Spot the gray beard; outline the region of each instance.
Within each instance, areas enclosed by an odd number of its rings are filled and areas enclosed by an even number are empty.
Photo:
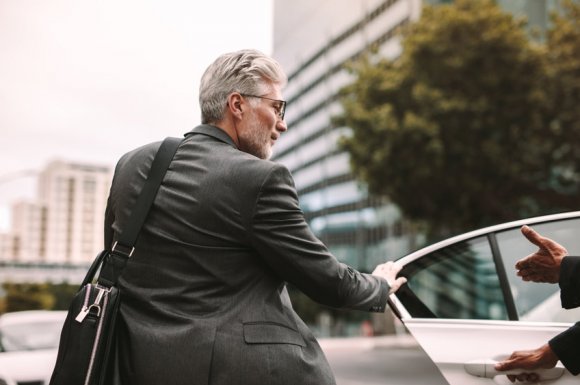
[[[270,134],[269,130],[265,135],[266,129],[254,116],[250,124],[251,130],[247,131],[243,136],[239,136],[240,144],[240,149],[261,159],[269,159],[272,155],[272,147],[270,144]]]

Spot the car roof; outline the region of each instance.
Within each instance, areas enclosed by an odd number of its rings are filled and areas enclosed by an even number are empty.
[[[58,321],[63,322],[66,317],[67,311],[35,310],[29,311],[22,311],[6,313],[0,316],[0,327],[17,324],[31,322],[54,321]]]
[[[528,218],[515,221],[508,222],[487,227],[464,233],[438,242],[420,249],[404,256],[399,259],[401,263],[406,264],[424,255],[453,244],[491,233],[519,227],[526,225],[532,225],[538,223],[542,223],[560,220],[571,219],[580,217],[580,211],[574,211],[572,212],[568,212]]]

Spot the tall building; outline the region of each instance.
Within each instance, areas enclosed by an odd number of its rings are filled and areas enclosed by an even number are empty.
[[[91,262],[94,258],[96,253],[103,249],[104,216],[111,179],[110,168],[104,167],[59,161],[55,161],[50,163],[40,175],[38,183],[39,203],[46,209],[44,236],[44,247],[40,256],[42,261],[50,263],[70,263],[74,264]]]
[[[286,165],[294,176],[302,208],[314,232],[340,260],[363,270],[370,270],[379,262],[404,255],[412,245],[413,237],[409,236],[398,209],[388,201],[369,197],[365,187],[355,180],[350,170],[348,155],[337,147],[337,139],[349,130],[345,127],[336,127],[330,118],[341,111],[337,96],[339,89],[353,80],[344,69],[345,63],[360,56],[369,47],[375,47],[384,57],[395,58],[400,54],[401,47],[398,32],[400,27],[419,17],[421,0],[321,0],[313,2],[306,0],[288,1],[274,0],[274,56],[286,70],[290,81],[283,94],[288,102],[286,117],[288,129],[275,148],[274,159]]]
[[[12,258],[11,256],[15,255],[14,246],[14,237],[12,233],[6,233],[2,232],[4,233],[0,233],[0,263],[4,262]]]
[[[90,263],[103,248],[104,214],[112,175],[110,169],[106,167],[59,161],[52,161],[38,176],[38,197],[34,202],[19,201],[14,203],[11,208],[12,223],[10,233],[0,234],[0,262],[32,264],[69,264],[80,265]]]
[[[36,202],[18,201],[12,205],[12,249],[10,250],[13,262],[21,263],[42,262],[42,258],[45,254],[45,237],[46,215],[46,208]]]

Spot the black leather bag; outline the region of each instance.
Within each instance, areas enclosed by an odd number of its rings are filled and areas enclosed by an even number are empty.
[[[56,364],[51,380],[50,385],[79,384],[110,384],[114,382],[109,378],[113,371],[107,369],[114,360],[115,323],[120,303],[120,293],[117,287],[113,286],[108,288],[93,282],[89,282],[89,273],[84,281],[69,307],[68,313],[62,330]],[[96,268],[110,256],[108,251],[103,251],[97,258],[92,267]]]
[[[176,138],[167,138],[160,147],[152,164],[147,180],[131,214],[128,225],[119,235],[118,239],[111,251],[105,250],[99,254],[89,269],[78,291],[71,302],[61,333],[56,364],[49,385],[111,385],[119,383],[116,368],[116,327],[121,299],[121,293],[117,286],[117,282],[128,260],[132,255],[137,237],[152,204],[160,184],[181,140]]]

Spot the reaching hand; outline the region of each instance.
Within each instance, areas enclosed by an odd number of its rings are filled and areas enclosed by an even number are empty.
[[[402,268],[398,263],[390,261],[383,264],[378,265],[375,269],[372,274],[386,279],[390,287],[389,294],[392,294],[398,290],[403,284],[407,282],[407,278],[401,277],[397,278],[397,275]]]
[[[542,282],[549,283],[556,283],[559,281],[561,260],[567,255],[567,251],[564,247],[552,240],[542,236],[528,226],[523,226],[521,230],[524,236],[531,242],[540,248],[538,251],[529,255],[516,263],[517,275],[522,277],[524,281]]]
[[[541,347],[537,349],[528,351],[519,351],[513,352],[509,358],[495,365],[495,369],[499,371],[505,371],[517,369],[525,370],[530,372],[523,372],[517,375],[506,375],[511,382],[515,382],[516,380],[528,382],[536,382],[540,380],[539,374],[533,372],[534,370],[543,369],[549,369],[554,367],[558,361],[558,358],[547,343]]]

